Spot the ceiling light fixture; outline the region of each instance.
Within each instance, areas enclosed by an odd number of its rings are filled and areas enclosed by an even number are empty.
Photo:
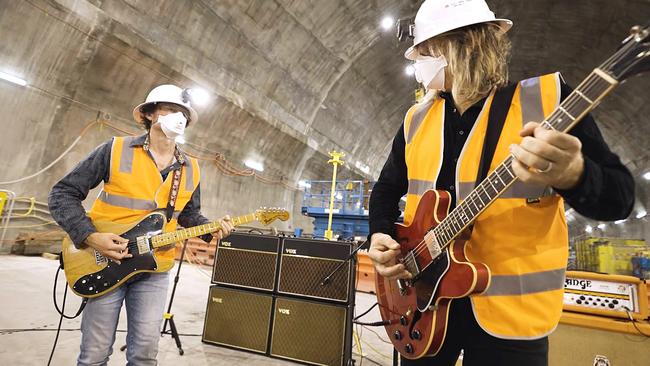
[[[198,106],[203,106],[207,105],[211,97],[209,93],[204,89],[199,87],[195,87],[197,88],[193,88],[189,89],[189,93],[191,98],[192,103],[193,103]]]
[[[622,220],[616,220],[614,223],[617,225],[619,225],[625,222],[626,221],[628,220],[624,219]]]
[[[650,180],[650,171],[648,172],[647,172],[643,174],[643,178],[647,180]]]
[[[591,233],[593,231],[593,227],[589,225],[587,225],[585,229],[585,230],[587,233]]]
[[[641,219],[645,217],[647,214],[648,213],[644,210],[641,210],[636,216],[637,219]]]
[[[23,86],[27,85],[27,82],[23,79],[17,77],[0,71],[0,79],[2,79],[18,85]]]
[[[385,16],[381,21],[381,26],[383,30],[387,31],[389,30],[394,26],[395,22],[394,18],[393,18],[390,16]]]
[[[263,172],[264,170],[263,164],[260,162],[254,161],[249,159],[244,162],[245,165],[250,168],[258,171]]]
[[[597,228],[602,230],[603,229],[606,227],[606,224],[602,223],[597,226]]]

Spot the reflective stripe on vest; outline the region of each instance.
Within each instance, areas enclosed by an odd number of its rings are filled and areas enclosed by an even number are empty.
[[[520,82],[519,87],[519,96],[521,108],[521,116],[522,126],[531,121],[540,122],[544,120],[543,105],[540,82],[540,78],[531,78]],[[504,198],[517,198],[536,199],[553,194],[552,190],[548,187],[522,182],[517,180],[499,197]],[[456,187],[457,198],[459,202],[463,201],[476,186],[476,180],[470,181],[459,181]]]
[[[130,136],[124,138],[123,146],[122,151],[120,157],[120,172],[127,173],[131,173],[132,171],[133,158],[134,154],[134,149],[129,147],[131,143],[134,139],[134,137]],[[127,147],[126,149],[123,147]]]
[[[560,289],[564,288],[565,274],[565,268],[558,269],[540,272],[529,273],[521,275],[496,275],[492,276],[489,288],[482,296],[517,295],[522,295]]]
[[[153,201],[127,197],[115,194],[111,194],[104,191],[101,191],[97,199],[110,205],[128,209],[139,210],[154,210],[157,208],[157,204]]]
[[[546,335],[555,328],[561,314],[564,273],[568,254],[568,235],[564,213],[563,200],[557,195],[549,195],[549,188],[520,183],[513,185],[475,220],[471,238],[467,243],[465,253],[471,261],[484,263],[490,268],[492,279],[486,293],[471,297],[473,311],[480,326],[491,335],[506,339],[536,339]],[[422,194],[435,186],[442,162],[444,146],[444,100],[437,98],[425,113],[415,107],[408,111],[404,126],[406,139],[405,156],[409,184],[404,219],[406,225],[410,224]],[[508,145],[521,142],[520,130],[529,118],[540,122],[559,104],[560,92],[559,74],[551,74],[521,82],[516,89],[490,168],[492,172],[509,154]],[[491,95],[486,101],[463,148],[456,167],[456,192],[459,203],[474,187],[492,99]],[[537,203],[529,204],[525,198],[541,198]]]

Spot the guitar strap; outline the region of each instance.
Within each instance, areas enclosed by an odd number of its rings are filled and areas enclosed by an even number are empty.
[[[186,163],[184,158],[177,146],[174,153],[176,159],[179,164],[177,168],[173,171],[172,182],[172,186],[170,191],[170,195],[166,209],[167,222],[171,221],[173,217],[174,209],[179,190],[182,173],[182,166]]]
[[[499,139],[502,130],[509,110],[514,93],[518,84],[514,83],[503,88],[497,90],[491,104],[488,120],[488,124],[482,151],[480,163],[476,180],[477,187],[487,176],[491,162],[493,158]]]

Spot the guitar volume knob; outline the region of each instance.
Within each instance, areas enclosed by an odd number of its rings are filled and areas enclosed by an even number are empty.
[[[401,340],[402,338],[402,333],[398,330],[397,329],[394,333],[394,338],[397,340]]]
[[[400,323],[402,326],[406,326],[408,324],[408,320],[405,316],[401,316],[400,319]]]
[[[421,338],[421,333],[420,331],[416,329],[417,330],[412,331],[411,335],[413,339],[418,340]]]
[[[413,347],[409,342],[407,345],[406,343],[405,349],[406,353],[410,353],[409,354],[413,353]]]

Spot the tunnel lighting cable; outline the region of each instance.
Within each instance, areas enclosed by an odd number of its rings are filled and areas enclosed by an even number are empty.
[[[0,182],[0,185],[12,184],[24,181],[35,177],[41,174],[49,169],[57,163],[75,147],[81,139],[84,134],[88,131],[90,127],[98,123],[98,121],[94,121],[85,127],[80,134],[66,150],[62,153],[53,161],[45,167],[37,172],[29,176],[9,181]]]

